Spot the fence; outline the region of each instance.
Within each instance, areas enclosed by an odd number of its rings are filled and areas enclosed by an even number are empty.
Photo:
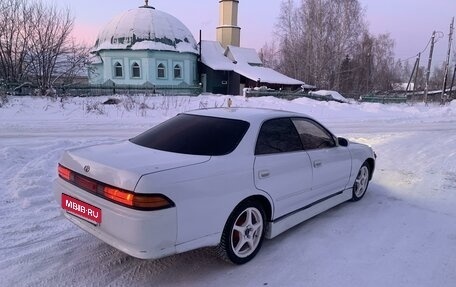
[[[120,94],[131,95],[139,94],[150,95],[183,95],[196,96],[202,93],[202,88],[199,86],[156,86],[152,85],[142,86],[137,86],[115,85],[113,83],[110,85],[76,85],[58,86],[49,91],[45,91],[47,95],[70,96],[96,96]],[[406,95],[402,92],[394,92],[382,94],[373,94],[360,96],[359,94],[343,94],[347,98],[352,98],[362,102],[380,103],[384,104],[395,103],[412,103],[424,101],[424,92],[418,92]],[[300,91],[291,92],[287,91],[265,90],[251,90],[246,92],[246,97],[258,97],[269,96],[288,100],[292,100],[303,97],[320,101],[339,101],[329,96],[321,96]],[[16,83],[5,83],[3,81],[0,85],[0,95],[41,95],[44,93],[37,93],[38,88],[29,83],[18,84]],[[441,91],[432,91],[428,93],[427,102],[441,102]],[[451,95],[446,97],[445,101],[451,101],[456,98],[456,93],[452,93]]]
[[[387,104],[392,103],[413,103],[424,102],[424,92],[413,94],[401,94],[379,95],[371,95],[361,96],[359,100],[361,102],[367,102]],[[427,97],[427,102],[432,102],[441,103],[442,101],[441,92],[430,92]],[[456,98],[455,95],[445,95],[443,101],[444,102],[449,102]]]
[[[329,96],[323,96],[311,94],[304,92],[298,91],[300,92],[295,92],[273,91],[269,91],[253,90],[251,91],[246,91],[246,97],[258,97],[269,96],[288,100],[292,100],[305,97],[313,100],[324,101],[333,101],[342,102]]]
[[[30,95],[48,95],[71,96],[95,96],[121,94],[142,94],[151,95],[155,94],[168,95],[197,95],[201,94],[202,90],[200,86],[138,86],[116,85],[77,85],[57,86],[52,89],[45,91],[39,91],[39,88],[28,83],[19,85],[20,84],[11,83],[0,86],[0,94],[5,94],[21,96]]]

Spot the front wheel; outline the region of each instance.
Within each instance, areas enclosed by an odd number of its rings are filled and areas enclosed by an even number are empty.
[[[359,201],[365,195],[369,182],[370,171],[368,163],[365,162],[361,167],[356,178],[353,186],[353,190],[352,201]]]
[[[249,261],[257,254],[261,247],[264,238],[265,222],[265,215],[263,207],[259,203],[247,201],[242,203],[236,207],[229,217],[225,226],[219,246],[217,247],[219,255],[226,260],[236,264],[243,264]]]

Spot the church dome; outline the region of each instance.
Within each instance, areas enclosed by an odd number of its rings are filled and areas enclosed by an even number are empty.
[[[190,31],[180,20],[169,14],[158,10],[147,5],[127,11],[115,17],[101,30],[96,41],[93,51],[126,49],[131,50],[149,50],[172,51],[183,53],[185,52],[197,54],[198,53],[196,41]]]

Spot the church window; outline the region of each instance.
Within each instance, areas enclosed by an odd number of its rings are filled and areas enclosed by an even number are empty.
[[[182,78],[182,69],[180,65],[176,64],[174,67],[174,78],[178,79]]]
[[[114,66],[115,72],[115,77],[123,77],[123,70],[122,65],[118,62],[116,62]]]
[[[158,78],[166,78],[166,68],[164,64],[162,63],[161,62],[158,66],[157,70],[157,74]]]
[[[141,76],[140,67],[138,63],[136,62],[134,62],[132,66],[132,77],[135,78],[140,78]]]

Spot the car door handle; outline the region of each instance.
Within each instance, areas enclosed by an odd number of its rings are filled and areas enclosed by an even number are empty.
[[[270,176],[270,172],[267,170],[261,170],[260,172],[259,170],[258,176],[259,174],[259,178],[266,178]]]
[[[323,162],[318,160],[313,162],[313,167],[316,168],[321,167],[322,163]]]

